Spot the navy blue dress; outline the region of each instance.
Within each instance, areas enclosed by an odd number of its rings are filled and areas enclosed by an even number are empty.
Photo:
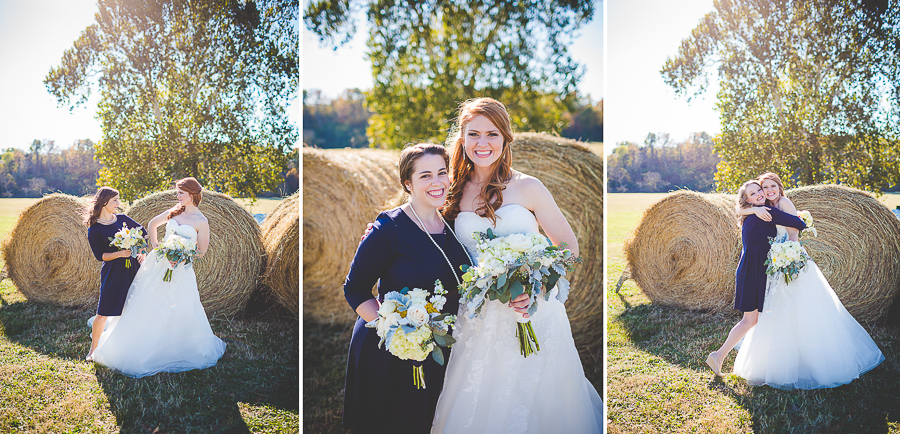
[[[140,267],[139,261],[135,258],[130,258],[130,268],[126,268],[126,258],[117,258],[111,261],[103,261],[102,257],[104,253],[112,253],[122,250],[117,247],[110,245],[109,237],[114,237],[116,232],[122,229],[124,223],[128,228],[141,227],[135,221],[123,214],[116,214],[116,222],[109,224],[96,223],[88,229],[88,238],[91,249],[96,259],[102,262],[100,297],[98,303],[97,314],[104,316],[117,316],[121,315],[129,288]],[[146,230],[141,228],[143,235],[147,236]]]
[[[734,308],[743,312],[750,312],[756,310],[762,311],[763,309],[767,278],[765,262],[770,249],[769,237],[775,237],[777,233],[776,225],[796,228],[801,230],[807,227],[799,217],[783,212],[771,206],[769,212],[772,217],[772,221],[768,222],[761,220],[754,214],[748,215],[742,226],[742,242],[743,246],[739,265],[736,274],[736,291]]]
[[[442,390],[445,368],[429,357],[423,363],[426,388],[417,390],[413,383],[414,361],[400,359],[388,352],[383,345],[378,349],[379,338],[375,329],[365,327],[365,320],[357,317],[350,345],[346,377],[343,416],[343,425],[360,433],[429,433],[432,424],[438,398]],[[445,228],[444,233],[430,235],[441,247],[453,265],[453,270],[438,249],[421,229],[399,207],[380,214],[374,224],[374,228],[359,246],[344,285],[345,297],[353,310],[366,301],[374,298],[371,291],[377,280],[379,300],[383,299],[384,294],[404,288],[421,288],[432,293],[435,280],[440,279],[445,290],[447,300],[441,312],[458,314],[459,296],[454,272],[461,279],[460,265],[469,264],[468,256],[453,235]],[[443,348],[445,361],[449,360],[449,350]]]

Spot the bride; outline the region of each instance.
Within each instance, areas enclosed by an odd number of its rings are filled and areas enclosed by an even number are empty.
[[[834,387],[849,383],[882,362],[885,358],[874,341],[844,307],[814,261],[810,259],[797,277],[787,284],[781,276],[768,276],[763,309],[759,315],[757,324],[747,334],[735,360],[734,373],[744,378],[751,384],[763,384],[782,389],[809,389]],[[794,215],[798,212],[791,201],[783,195],[783,184],[775,173],[765,173],[758,178],[769,206]],[[798,240],[798,230],[778,225],[776,241]],[[772,220],[765,206],[742,209],[742,214],[754,213],[763,220]]]
[[[162,372],[178,372],[214,366],[224,352],[226,344],[213,334],[199,297],[195,272],[190,265],[180,265],[157,257],[154,250],[146,258],[129,289],[121,317],[110,318],[91,357],[96,362],[107,366],[128,376],[138,378]],[[197,207],[201,200],[201,185],[193,178],[186,178],[176,182],[176,206],[153,218],[148,225],[151,247],[157,248],[157,228],[165,222],[166,239],[175,234],[196,241],[201,257],[209,247],[209,226],[206,218]],[[163,280],[170,267],[174,269],[169,283]]]
[[[470,318],[462,305],[453,335],[456,340],[449,359],[442,393],[439,399],[432,433],[492,432],[602,432],[602,402],[597,392],[586,378],[574,342],[564,305],[553,297],[549,301],[539,300],[539,307],[531,320],[541,349],[525,359],[520,352],[515,334],[516,310],[496,300],[486,302],[480,317]],[[538,232],[539,224],[554,244],[566,243],[576,256],[579,247],[574,233],[545,186],[537,179],[511,169],[511,143],[513,139],[508,112],[501,102],[488,98],[478,98],[464,103],[461,107],[452,144],[451,166],[453,181],[445,212],[447,219],[455,219],[457,234],[474,261],[476,250],[472,233],[490,228],[499,236],[515,233]]]

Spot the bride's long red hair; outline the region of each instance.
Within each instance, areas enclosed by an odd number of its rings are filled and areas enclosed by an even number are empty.
[[[489,180],[483,186],[479,195],[482,204],[474,211],[480,216],[489,218],[492,222],[496,222],[495,210],[502,206],[503,200],[502,192],[512,175],[511,163],[512,159],[510,146],[513,141],[510,117],[505,106],[497,100],[484,97],[467,100],[461,104],[456,121],[448,140],[448,144],[451,149],[450,169],[453,179],[443,215],[448,219],[455,219],[460,212],[460,204],[465,186],[471,179],[474,169],[474,164],[468,157],[464,149],[466,125],[476,116],[483,115],[499,130],[504,139],[500,156],[493,166]]]

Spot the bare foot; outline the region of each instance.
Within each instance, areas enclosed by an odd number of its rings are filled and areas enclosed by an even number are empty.
[[[710,367],[717,376],[724,376],[721,372],[721,361],[719,361],[717,352],[715,351],[710,353],[706,360],[706,364]]]

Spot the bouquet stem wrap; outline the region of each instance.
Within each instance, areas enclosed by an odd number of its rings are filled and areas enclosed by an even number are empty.
[[[531,322],[521,314],[519,314],[517,320],[517,330],[516,335],[519,341],[520,352],[525,358],[541,349],[532,326]]]

